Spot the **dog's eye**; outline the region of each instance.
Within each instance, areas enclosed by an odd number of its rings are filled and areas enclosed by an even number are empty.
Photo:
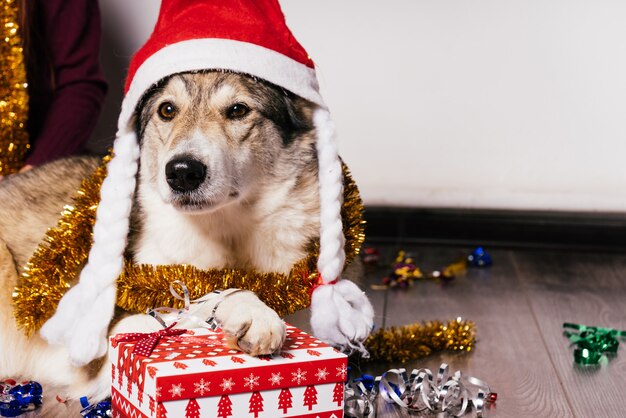
[[[250,109],[245,104],[241,103],[239,103],[232,105],[227,111],[227,117],[230,119],[238,119],[242,118],[249,113]]]
[[[168,121],[169,120],[173,119],[176,114],[177,109],[175,107],[172,103],[168,102],[164,102],[159,106],[158,111],[159,116],[164,120]]]

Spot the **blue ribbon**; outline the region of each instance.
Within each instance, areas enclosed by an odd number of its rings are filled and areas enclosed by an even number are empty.
[[[365,388],[369,391],[371,391],[372,390],[375,383],[375,379],[373,376],[366,374],[365,373],[362,377],[354,379],[354,382],[358,382],[362,383]]]
[[[491,266],[493,263],[491,256],[481,247],[477,247],[468,255],[467,260],[469,264],[474,267],[484,267]]]
[[[80,412],[82,417],[86,418],[90,418],[111,417],[111,404],[110,400],[105,400],[93,405],[89,404],[87,397],[80,397],[81,406],[84,408]]]
[[[15,417],[27,412],[34,410],[42,404],[42,388],[39,383],[32,381],[21,384],[17,384],[14,382],[4,381],[0,383],[0,417]]]

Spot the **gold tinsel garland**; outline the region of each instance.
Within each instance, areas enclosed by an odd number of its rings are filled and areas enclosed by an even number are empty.
[[[252,290],[269,306],[282,316],[306,307],[310,305],[310,291],[319,279],[316,266],[318,251],[317,244],[312,244],[308,255],[294,265],[289,275],[274,273],[262,273],[240,269],[220,269],[202,270],[188,265],[135,265],[130,260],[126,262],[125,270],[118,280],[117,305],[130,312],[142,313],[151,308],[166,306],[182,308],[182,302],[175,299],[169,292],[169,284],[175,280],[182,280],[189,289],[192,298],[200,297],[217,289],[236,288]],[[93,175],[83,181],[74,199],[73,205],[65,207],[57,226],[48,231],[44,240],[26,265],[13,294],[14,312],[18,325],[30,335],[37,330],[51,317],[64,293],[76,282],[80,270],[86,262],[92,241],[92,231],[100,195],[100,187],[106,174],[107,157]],[[348,263],[357,255],[364,240],[363,206],[358,190],[348,171],[344,165],[344,200],[342,211],[346,241],[346,262]]]
[[[475,342],[476,330],[473,322],[458,318],[445,323],[438,321],[430,321],[397,327],[390,327],[378,330],[366,340],[365,345],[370,353],[370,360],[376,361],[380,360],[392,363],[403,363],[427,356],[434,352],[443,351],[461,351],[468,352],[472,350]]]
[[[39,329],[55,310],[58,303],[67,290],[77,281],[79,272],[86,262],[92,239],[92,229],[99,200],[100,187],[106,174],[106,163],[111,157],[107,157],[91,176],[84,180],[73,199],[72,205],[66,205],[56,226],[48,230],[44,239],[25,266],[13,293],[14,313],[18,323],[29,335]]]
[[[29,140],[26,125],[28,113],[28,98],[26,72],[24,61],[24,54],[18,19],[19,15],[18,4],[17,0],[1,0],[0,13],[0,30],[2,34],[2,40],[0,47],[0,175],[5,175],[17,172],[24,164],[25,155],[29,148]]]

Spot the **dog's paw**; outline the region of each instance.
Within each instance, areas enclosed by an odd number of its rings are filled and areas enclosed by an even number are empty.
[[[286,333],[286,327],[284,321],[270,308],[266,305],[252,292],[246,291],[242,292],[236,292],[226,297],[219,305],[215,313],[216,319],[226,336],[228,345],[232,348],[241,350],[253,356],[272,354],[280,349],[285,339]]]

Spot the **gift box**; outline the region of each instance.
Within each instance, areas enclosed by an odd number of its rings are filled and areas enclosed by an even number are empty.
[[[347,357],[335,349],[292,326],[288,326],[286,340],[279,355],[254,357],[224,346],[224,334],[206,329],[188,330],[179,335],[120,334],[111,338],[109,352],[112,376],[112,416],[125,418],[154,417],[162,418],[235,417],[268,418],[287,417],[336,418],[343,417],[344,384],[347,376]],[[158,340],[150,355],[146,347],[153,344]]]

